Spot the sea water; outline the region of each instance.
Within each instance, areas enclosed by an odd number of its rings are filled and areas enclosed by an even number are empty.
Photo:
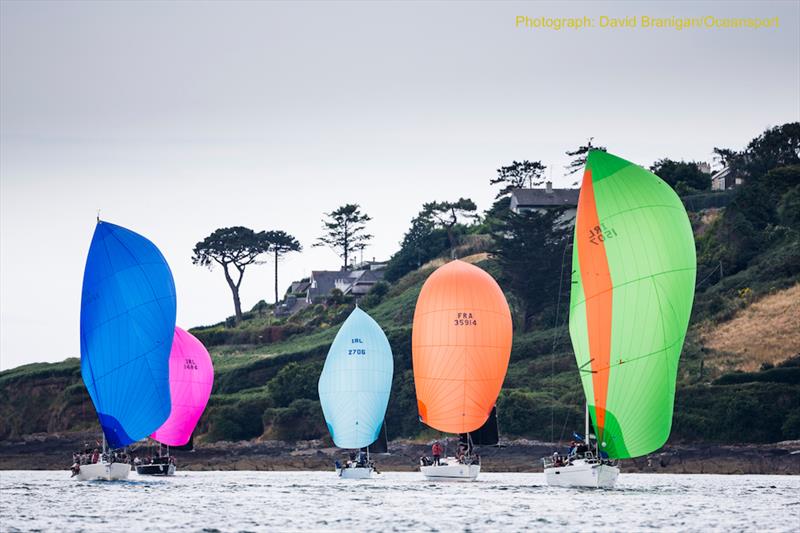
[[[628,474],[622,473],[615,490],[548,488],[542,474],[482,473],[475,483],[426,483],[419,473],[385,473],[372,480],[341,480],[332,472],[180,472],[172,478],[143,477],[133,473],[128,481],[106,482],[77,482],[65,471],[0,471],[0,530],[5,531],[100,531],[104,532],[153,531],[265,531],[288,532],[337,531],[444,531],[642,531],[655,529],[669,531],[800,531],[800,477],[782,476]]]

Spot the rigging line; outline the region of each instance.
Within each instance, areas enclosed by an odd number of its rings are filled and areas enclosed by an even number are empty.
[[[722,264],[721,260],[716,267],[702,280],[695,285],[695,289],[699,288],[703,283],[707,280],[718,270],[719,270]]]
[[[562,251],[562,255],[559,282],[559,288],[556,307],[555,309],[553,341],[551,351],[551,373],[550,377],[551,387],[553,387],[553,382],[555,378],[555,351],[557,343],[559,337],[558,333],[559,313],[563,284],[564,262],[567,249],[572,245],[572,237],[570,236]],[[554,442],[555,401],[551,401],[551,442]]]
[[[570,420],[572,413],[568,411],[565,417],[564,424],[562,427],[562,431],[559,439],[559,443],[564,441],[564,435],[567,423]]]

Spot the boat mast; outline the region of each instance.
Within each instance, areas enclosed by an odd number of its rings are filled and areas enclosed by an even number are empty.
[[[103,455],[104,457],[107,453],[107,442],[104,430],[103,432],[103,442],[102,446],[103,450]]]
[[[587,447],[590,445],[589,432],[589,414],[588,403],[589,402],[585,403],[585,433],[584,440]]]

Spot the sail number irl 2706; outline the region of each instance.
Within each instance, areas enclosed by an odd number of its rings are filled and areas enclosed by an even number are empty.
[[[453,319],[455,326],[477,326],[477,320],[473,317],[473,313],[469,312],[458,312],[456,318]]]
[[[348,351],[348,355],[366,355],[366,348],[350,348]],[[359,338],[351,338],[351,344],[356,345],[363,344],[363,340]]]

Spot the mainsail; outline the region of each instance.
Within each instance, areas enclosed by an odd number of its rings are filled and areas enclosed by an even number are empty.
[[[337,447],[353,449],[369,446],[379,437],[390,395],[393,373],[393,358],[388,339],[378,324],[367,313],[356,307],[339,330],[329,350],[318,385],[321,406],[329,431]]]
[[[171,272],[163,256],[154,244],[140,235],[117,225],[98,221],[88,255],[84,274],[81,307],[81,373],[98,415],[99,420],[110,446],[121,447],[148,436],[166,420],[170,413],[169,356],[175,327],[176,307],[175,288]]]
[[[420,420],[433,428],[450,433],[467,433],[478,429],[485,423],[494,406],[507,371],[512,341],[512,322],[509,307],[501,289],[492,277],[482,269],[466,262],[455,260],[437,269],[426,281],[421,290],[414,314],[412,338],[413,369]]]
[[[575,229],[569,327],[573,346],[600,449],[613,458],[626,458],[644,455],[662,446],[670,434],[678,363],[691,312],[696,272],[696,257],[692,231],[685,208],[672,188],[651,172],[620,158],[601,151],[591,151],[588,156],[579,199]]]
[[[150,437],[169,446],[182,446],[187,444],[207,404],[213,384],[214,371],[210,355],[201,342],[191,334],[176,326],[169,362],[169,374],[171,401],[171,411],[168,419]]]

